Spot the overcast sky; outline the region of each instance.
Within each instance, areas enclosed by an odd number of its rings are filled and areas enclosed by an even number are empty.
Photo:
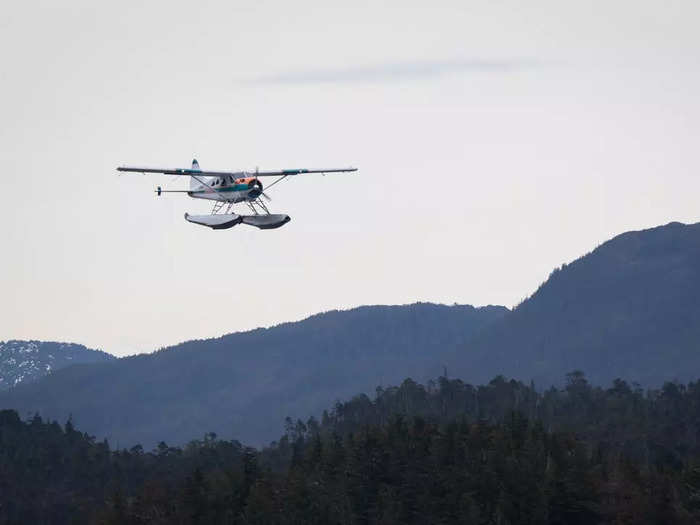
[[[699,2],[674,0],[381,2],[257,2],[59,2],[8,2],[0,18],[0,160],[2,164],[0,284],[0,337],[78,342],[119,355],[150,351],[169,344],[298,319],[320,311],[374,303],[399,304],[420,301],[515,305],[535,290],[553,268],[581,256],[616,234],[675,221],[700,221]],[[179,195],[154,197],[155,186],[181,190],[188,182],[155,175],[116,175],[120,164],[187,167],[195,155],[204,169],[266,169],[358,166],[357,174],[297,177],[271,189],[272,211],[289,214],[293,220],[279,230],[261,231],[245,225],[217,232],[185,222],[183,213],[208,213],[211,205]]]

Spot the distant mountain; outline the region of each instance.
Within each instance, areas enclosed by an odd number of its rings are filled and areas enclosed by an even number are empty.
[[[6,342],[0,341],[0,391],[8,389],[21,383],[28,383],[72,364],[105,362],[116,358],[104,352],[90,349],[78,344],[51,342],[10,340]]]
[[[480,382],[501,374],[527,380],[534,379],[538,385],[545,388],[562,381],[565,373],[580,368],[593,383],[604,384],[619,376],[649,386],[658,386],[667,381],[678,380],[683,382],[700,378],[700,224],[671,223],[664,226],[619,235],[583,257],[554,271],[546,282],[529,298],[455,353],[449,362],[453,373],[469,381]]]
[[[109,437],[113,445],[129,446],[139,442],[149,448],[162,439],[174,445],[198,437],[202,429],[251,444],[266,443],[280,436],[285,416],[305,418],[322,410],[334,402],[362,391],[372,393],[378,385],[396,384],[408,376],[420,381],[442,374],[446,356],[456,346],[466,344],[473,336],[508,312],[505,307],[445,306],[421,303],[405,306],[371,306],[316,315],[302,321],[207,340],[191,341],[150,354],[124,358],[105,364],[75,366],[59,371],[32,385],[21,385],[0,395],[0,407],[17,409],[20,414],[39,412],[42,416],[64,420],[70,415],[81,428],[99,437]]]
[[[278,437],[285,416],[308,418],[334,402],[362,391],[372,393],[377,385],[396,384],[408,376],[420,382],[443,373],[477,384],[501,374],[536,383],[542,389],[561,382],[567,373],[580,368],[593,383],[606,384],[619,376],[652,387],[669,380],[689,381],[700,377],[700,225],[673,223],[661,227],[622,234],[572,263],[555,270],[531,297],[512,311],[502,307],[441,306],[430,304],[365,307],[316,315],[302,321],[201,341],[192,341],[151,354],[88,365],[77,365],[58,371],[30,385],[21,384],[0,395],[0,408],[15,408],[21,415],[37,411],[44,416],[64,420],[71,414],[80,428],[125,447],[139,442],[148,448],[161,439],[177,445],[195,437],[203,429],[258,445]]]

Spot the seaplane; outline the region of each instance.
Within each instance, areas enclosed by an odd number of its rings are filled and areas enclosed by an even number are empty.
[[[207,215],[190,215],[186,212],[184,218],[189,222],[217,229],[227,229],[239,224],[245,224],[262,229],[274,229],[282,226],[291,220],[287,214],[272,214],[263,200],[271,200],[265,191],[287,178],[304,174],[355,172],[358,168],[306,169],[289,169],[277,171],[261,171],[257,169],[253,172],[208,171],[200,169],[198,161],[194,158],[190,168],[158,168],[131,166],[121,166],[116,169],[120,172],[153,173],[190,177],[190,185],[188,190],[165,190],[159,185],[155,191],[158,197],[165,193],[186,193],[189,197],[214,201],[211,213]],[[234,205],[246,206],[250,213],[246,214],[233,212]],[[264,177],[278,177],[265,187],[259,179]]]

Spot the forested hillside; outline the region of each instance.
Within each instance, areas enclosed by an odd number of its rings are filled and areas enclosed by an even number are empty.
[[[203,428],[256,445],[267,443],[280,431],[279,423],[286,415],[305,418],[336,400],[410,377],[421,382],[446,370],[475,383],[502,373],[543,387],[560,382],[568,370],[583,369],[594,384],[603,384],[622,376],[655,388],[667,380],[689,381],[700,377],[700,226],[672,223],[653,229],[621,234],[573,263],[561,267],[528,299],[511,312],[503,307],[442,306],[429,304],[365,307],[316,315],[303,321],[200,341],[191,341],[151,354],[122,359],[108,364],[69,367],[31,385],[22,385],[0,394],[0,407],[65,420],[70,413],[86,431],[125,446],[139,442],[151,446],[164,436],[180,445],[195,436],[196,429]]]
[[[573,369],[585,370],[593,383],[604,384],[619,376],[650,386],[658,386],[670,380],[690,381],[700,377],[700,223],[689,225],[671,223],[665,226],[619,235],[578,260],[555,270],[548,279],[532,296],[471,342],[462,346],[449,361],[456,374],[472,381],[483,381],[497,374],[505,374],[545,386],[560,380],[566,372]]]
[[[316,315],[302,321],[201,341],[190,341],[152,354],[127,358],[103,365],[79,366],[61,370],[32,385],[22,385],[0,394],[0,407],[65,420],[70,413],[86,431],[125,446],[140,442],[152,447],[163,435],[179,445],[194,437],[196,429],[203,428],[256,445],[267,443],[280,431],[279,423],[286,415],[305,418],[336,400],[410,377],[421,382],[444,371],[477,383],[502,373],[543,387],[560,382],[568,370],[583,369],[594,384],[604,384],[622,376],[655,388],[667,380],[689,381],[700,377],[700,226],[672,223],[653,229],[621,234],[573,263],[561,267],[529,298],[511,312],[503,307],[442,306],[429,304],[365,307]]]
[[[43,417],[65,420],[71,413],[79,427],[101,438],[108,437],[112,444],[152,446],[165,436],[172,442],[182,444],[195,437],[202,428],[258,446],[276,438],[282,429],[281,422],[288,415],[305,418],[321,411],[330,404],[359,392],[373,392],[377,385],[396,383],[406,377],[424,380],[442,373],[448,353],[507,312],[505,307],[444,306],[431,304],[415,304],[404,306],[375,306],[319,314],[302,321],[207,340],[187,342],[152,354],[120,359],[106,365],[73,367],[58,372],[33,385],[20,386],[0,395],[0,408],[13,408],[23,415],[39,412]]]
[[[580,372],[567,375],[565,388],[538,393],[523,383],[499,377],[479,388],[443,377],[424,386],[407,379],[401,386],[378,390],[373,399],[362,394],[327,411],[320,420],[287,421],[286,432],[276,443],[261,451],[208,434],[180,449],[161,443],[150,452],[137,446],[127,450],[114,450],[75,429],[71,421],[62,426],[36,418],[23,423],[14,411],[0,411],[0,523],[79,523],[132,524],[207,523],[258,524],[464,523],[615,524],[699,523],[700,510],[700,381],[685,385],[667,384],[660,390],[644,391],[619,379],[606,388],[592,387]]]

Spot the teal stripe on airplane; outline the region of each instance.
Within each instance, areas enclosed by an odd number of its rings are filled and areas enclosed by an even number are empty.
[[[250,189],[247,184],[237,184],[233,186],[224,186],[217,188],[213,189],[218,192],[223,192],[242,191]],[[204,190],[200,190],[192,193],[207,193],[208,189]]]

